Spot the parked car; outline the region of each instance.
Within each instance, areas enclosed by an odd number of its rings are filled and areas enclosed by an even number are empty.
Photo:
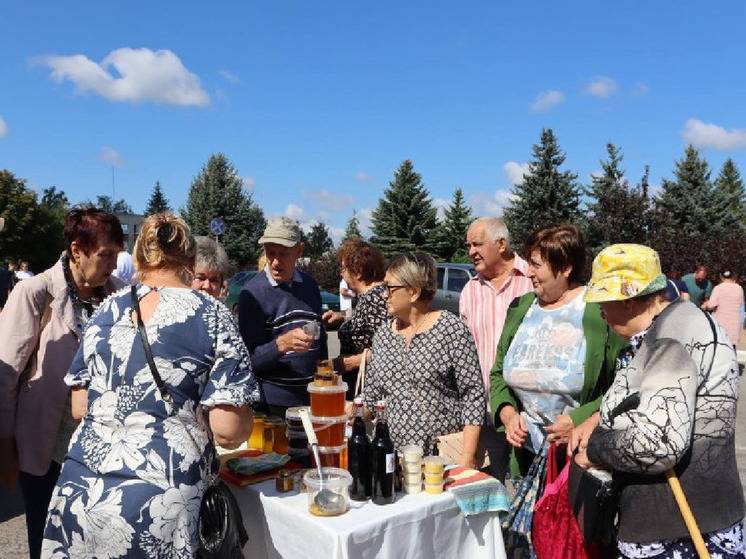
[[[246,271],[238,272],[229,279],[228,288],[228,294],[224,302],[233,315],[236,320],[238,315],[238,304],[240,293],[244,285],[258,273],[256,270]]]
[[[437,291],[433,301],[433,308],[443,310],[448,310],[458,315],[459,313],[459,300],[461,291],[466,284],[476,273],[472,264],[450,263],[437,263]]]
[[[341,308],[340,305],[339,296],[330,292],[326,291],[321,291],[322,309],[324,312],[328,310],[339,312]]]

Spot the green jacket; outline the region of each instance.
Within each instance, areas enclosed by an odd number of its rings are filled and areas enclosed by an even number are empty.
[[[601,316],[599,304],[586,303],[583,319],[583,328],[586,341],[586,353],[584,367],[584,384],[580,396],[580,406],[569,414],[576,426],[600,409],[601,397],[612,384],[618,353],[628,344],[626,340],[613,332]],[[520,325],[529,308],[535,300],[535,294],[531,292],[513,300],[509,307],[500,340],[497,347],[495,362],[490,373],[490,401],[494,416],[494,421],[498,431],[505,431],[499,417],[500,409],[506,405],[510,405],[520,412],[523,406],[505,382],[503,375],[503,364],[505,356]],[[511,473],[519,474],[518,462],[525,466],[525,460],[516,461],[515,452],[512,452]]]

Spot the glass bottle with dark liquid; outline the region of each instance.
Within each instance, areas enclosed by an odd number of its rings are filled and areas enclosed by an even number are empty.
[[[348,441],[348,468],[352,478],[352,484],[350,488],[350,498],[356,501],[364,501],[371,497],[372,493],[371,458],[371,445],[367,435],[363,417],[363,402],[361,398],[355,398],[354,402],[355,416],[352,428],[352,434]]]
[[[378,401],[375,406],[377,420],[375,434],[372,444],[372,500],[375,504],[382,505],[393,503],[395,498],[394,487],[395,463],[395,455],[394,446],[390,436],[386,418],[384,401]]]

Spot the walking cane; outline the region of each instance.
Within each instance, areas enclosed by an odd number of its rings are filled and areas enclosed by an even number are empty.
[[[678,479],[673,469],[666,471],[666,477],[690,535],[693,541],[695,548],[700,559],[710,559],[710,556],[688,502]]]

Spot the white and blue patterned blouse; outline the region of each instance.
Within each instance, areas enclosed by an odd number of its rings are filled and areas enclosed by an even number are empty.
[[[86,327],[83,342],[64,381],[70,386],[88,387],[88,411],[72,439],[50,506],[42,555],[52,557],[192,557],[196,549],[196,528],[201,499],[206,488],[208,467],[216,467],[204,410],[217,405],[242,406],[257,401],[259,396],[247,351],[227,309],[220,302],[203,293],[184,288],[158,288],[159,302],[145,326],[156,365],[174,402],[171,406],[162,399],[146,360],[139,334],[131,319],[131,298],[129,288],[113,295],[102,304]],[[153,288],[139,285],[137,295],[141,298]]]

